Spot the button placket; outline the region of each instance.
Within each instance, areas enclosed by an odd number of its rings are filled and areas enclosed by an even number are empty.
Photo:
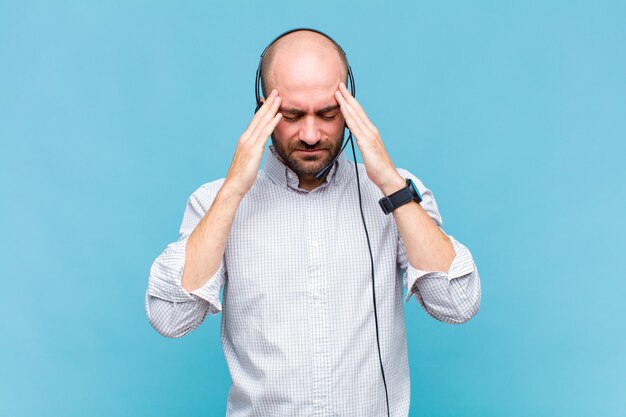
[[[307,265],[311,300],[312,336],[313,370],[314,380],[313,384],[315,399],[320,415],[327,415],[330,406],[328,388],[329,383],[328,366],[328,357],[327,353],[329,332],[327,301],[325,295],[327,288],[327,279],[325,266],[327,257],[326,248],[324,244],[324,213],[319,196],[320,192],[312,192],[307,195],[306,202],[306,216],[305,223],[306,237]]]

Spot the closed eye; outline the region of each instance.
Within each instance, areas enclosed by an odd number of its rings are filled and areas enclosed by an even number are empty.
[[[283,115],[283,120],[292,123],[296,122],[300,117],[295,117],[291,118],[284,116]],[[336,115],[332,115],[334,116],[319,116],[324,120],[330,121],[336,119]]]

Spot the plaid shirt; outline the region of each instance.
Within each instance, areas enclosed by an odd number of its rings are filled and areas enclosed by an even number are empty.
[[[239,205],[219,269],[202,288],[189,292],[181,286],[186,240],[210,207],[224,179],[203,184],[193,192],[187,202],[178,240],[167,245],[151,266],[145,304],[148,320],[157,331],[166,337],[181,337],[198,327],[208,315],[221,313],[221,343],[232,380],[225,415],[234,417],[253,416],[386,416],[385,395],[377,352],[369,252],[359,210],[354,164],[342,153],[322,185],[310,192],[300,188],[297,175],[282,163],[271,145],[256,181]],[[479,307],[481,294],[479,275],[469,250],[449,235],[457,254],[448,273],[418,270],[410,264],[393,216],[384,214],[378,203],[383,193],[367,178],[364,165],[358,164],[365,216],[374,256],[376,296],[381,352],[389,396],[391,417],[407,417],[410,403],[410,386],[403,302],[408,302],[413,294],[425,311],[436,319],[450,323],[463,323],[475,315]],[[412,178],[423,197],[422,206],[439,227],[443,224],[433,194],[411,172],[398,168],[399,175]]]

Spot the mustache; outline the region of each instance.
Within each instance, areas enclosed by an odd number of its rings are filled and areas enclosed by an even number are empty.
[[[300,142],[293,147],[292,150],[308,150],[306,151],[315,150],[319,150],[328,149],[330,148],[326,145],[318,143],[312,145],[308,144],[305,142]]]

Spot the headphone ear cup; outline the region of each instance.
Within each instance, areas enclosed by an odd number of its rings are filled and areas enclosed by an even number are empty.
[[[263,97],[260,97],[258,102],[254,111],[254,114],[256,114],[263,104],[265,100]]]

